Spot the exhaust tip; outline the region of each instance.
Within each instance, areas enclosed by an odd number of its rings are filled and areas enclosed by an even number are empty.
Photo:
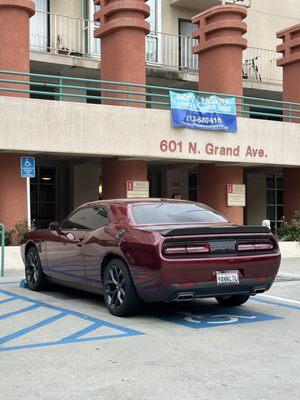
[[[185,301],[189,301],[193,300],[194,296],[194,293],[181,293],[183,294],[178,294],[176,298],[176,301],[179,302]]]
[[[262,287],[263,288],[257,288],[252,291],[251,295],[254,295],[266,292],[266,288]]]

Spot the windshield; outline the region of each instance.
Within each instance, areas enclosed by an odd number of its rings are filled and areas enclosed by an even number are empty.
[[[154,224],[199,223],[213,223],[228,222],[227,220],[215,211],[204,205],[195,203],[155,203],[153,204],[146,204],[136,205],[132,207],[133,216],[138,225],[150,224]]]

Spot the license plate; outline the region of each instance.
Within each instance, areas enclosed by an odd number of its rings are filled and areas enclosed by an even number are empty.
[[[237,270],[227,270],[223,271],[216,271],[216,275],[217,285],[224,285],[239,284],[239,271]]]

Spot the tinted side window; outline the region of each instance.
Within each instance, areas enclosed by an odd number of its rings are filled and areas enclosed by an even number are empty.
[[[94,230],[109,223],[108,214],[108,209],[104,206],[99,206],[93,205],[95,206],[87,206],[79,209],[72,214],[63,221],[61,228],[64,230],[70,230],[74,229],[81,230]]]

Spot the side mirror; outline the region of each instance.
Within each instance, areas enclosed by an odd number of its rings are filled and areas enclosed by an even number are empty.
[[[49,229],[52,231],[58,231],[60,230],[60,226],[59,222],[55,221],[53,222],[51,222],[49,226]]]

